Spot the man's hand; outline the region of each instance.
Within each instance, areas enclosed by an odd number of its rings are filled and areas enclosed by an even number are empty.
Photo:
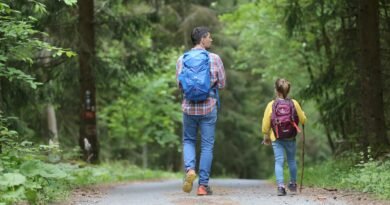
[[[263,140],[262,143],[262,144],[267,145],[271,145],[271,140],[268,135],[265,135]]]

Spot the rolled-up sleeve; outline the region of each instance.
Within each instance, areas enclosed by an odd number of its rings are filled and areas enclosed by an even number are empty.
[[[176,82],[178,87],[181,88],[180,83],[178,77],[182,69],[182,56],[178,58],[176,65]]]
[[[221,89],[225,87],[226,79],[226,77],[223,63],[220,57],[218,55],[216,58],[216,62],[217,78],[217,84],[219,89]]]

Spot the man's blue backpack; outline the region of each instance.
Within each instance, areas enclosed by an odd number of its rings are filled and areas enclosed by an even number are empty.
[[[209,97],[211,89],[210,74],[210,61],[209,54],[206,50],[200,49],[196,49],[186,52],[183,56],[182,62],[183,62],[182,70],[178,77],[180,84],[181,84],[185,99],[196,102],[205,101]]]

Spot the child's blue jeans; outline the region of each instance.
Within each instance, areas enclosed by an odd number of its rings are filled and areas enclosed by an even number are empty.
[[[217,110],[215,107],[214,110],[206,115],[191,115],[183,114],[183,154],[185,170],[191,169],[195,170],[196,162],[196,145],[197,135],[198,129],[200,129],[201,135],[201,148],[199,168],[199,184],[208,186],[208,184],[213,156],[213,152],[215,133],[215,129],[217,118]]]
[[[290,178],[290,182],[296,183],[297,170],[296,159],[295,161],[296,147],[296,141],[295,139],[293,140],[276,140],[272,142],[273,152],[274,150],[275,164],[275,171],[276,181],[278,186],[283,186],[284,184],[284,177],[283,173],[284,161],[284,152],[286,152],[288,166],[289,168]]]

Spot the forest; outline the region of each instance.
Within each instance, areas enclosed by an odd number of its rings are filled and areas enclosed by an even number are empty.
[[[0,0],[0,204],[12,204],[17,201],[26,200],[32,203],[46,202],[59,198],[49,187],[69,187],[112,180],[106,175],[111,163],[120,168],[124,164],[134,170],[152,170],[165,171],[161,175],[183,172],[182,151],[182,111],[180,106],[182,95],[176,84],[175,71],[177,58],[192,47],[190,33],[195,26],[206,26],[211,29],[213,44],[211,51],[221,56],[226,72],[226,88],[220,92],[221,106],[218,115],[212,172],[214,176],[248,179],[272,178],[274,167],[272,148],[262,145],[261,122],[266,104],[275,97],[274,83],[277,78],[287,78],[291,83],[291,97],[299,101],[308,119],[305,128],[305,164],[323,171],[334,166],[346,171],[342,183],[353,184],[356,189],[377,194],[381,197],[390,198],[390,187],[384,183],[390,179],[390,60],[390,0],[355,0],[349,1],[327,0],[76,0]],[[307,182],[319,185],[308,169]],[[105,179],[87,179],[91,172]],[[297,136],[298,152],[302,149],[301,136]]]

